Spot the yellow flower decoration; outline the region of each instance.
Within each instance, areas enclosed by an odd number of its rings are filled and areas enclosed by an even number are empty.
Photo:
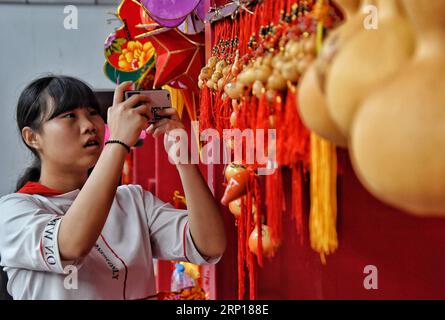
[[[155,50],[150,41],[143,44],[137,40],[135,41],[129,41],[126,48],[122,50],[121,56],[120,54],[118,64],[121,69],[126,71],[130,71],[137,70],[143,67],[147,63],[150,58],[155,52]]]

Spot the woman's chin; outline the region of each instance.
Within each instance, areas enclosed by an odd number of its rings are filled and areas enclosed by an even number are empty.
[[[84,149],[85,151],[90,154],[100,154],[103,148],[103,146],[99,145],[90,145],[92,146],[84,147]]]
[[[87,166],[87,169],[92,167],[95,166],[100,156],[100,150],[99,152],[91,153],[90,153],[83,158],[86,160],[82,161],[85,165],[86,168]]]

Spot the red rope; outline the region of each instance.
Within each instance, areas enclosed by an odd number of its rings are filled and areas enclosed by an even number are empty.
[[[218,131],[220,134],[222,133],[223,125],[221,110],[222,106],[222,96],[220,92],[217,92],[215,95],[214,103],[213,108],[213,114],[215,121],[215,126]]]
[[[296,98],[297,94],[295,89],[289,89],[288,92],[289,107],[293,113],[290,117],[292,118],[295,129],[295,135],[299,137],[297,143],[297,147],[295,151],[295,156],[297,161],[301,161],[304,165],[305,171],[309,171],[310,159],[310,131],[306,128],[301,119],[298,112],[297,100]]]
[[[246,237],[252,233],[253,229],[253,225],[252,220],[253,216],[252,214],[253,198],[253,194],[254,190],[251,189],[255,186],[253,182],[255,173],[251,171],[249,178],[249,182],[247,185],[246,206],[247,206],[246,229]],[[252,252],[249,250],[248,241],[246,241],[247,261],[247,266],[249,274],[249,300],[255,300],[256,296],[255,271],[254,257]],[[260,237],[261,232],[259,232],[258,237]],[[260,250],[260,247],[257,248]]]
[[[250,251],[248,254],[248,260],[249,280],[249,284],[250,282],[249,289],[249,299],[251,300],[255,300],[257,295],[256,292],[255,273],[256,270],[254,262],[254,256]]]
[[[203,87],[201,91],[199,105],[199,119],[200,127],[201,131],[205,130],[205,129],[213,127],[212,104],[211,98],[211,94],[210,90],[207,86],[203,86]]]
[[[266,129],[269,127],[268,120],[269,114],[267,98],[265,93],[262,93],[260,98],[259,101],[257,113],[255,118],[251,119],[257,123],[254,123],[253,129],[254,128],[261,129]]]
[[[292,173],[292,217],[295,221],[297,234],[299,234],[301,246],[304,242],[303,227],[303,198],[302,191],[303,193],[302,186],[302,172],[300,164],[296,164],[291,167]]]
[[[270,229],[270,236],[272,243],[280,243],[282,236],[282,218],[284,202],[284,196],[282,182],[281,167],[274,171],[274,174],[266,176],[267,186],[266,185],[267,220],[267,224]]]
[[[261,191],[258,177],[254,176],[253,180],[254,186],[254,194],[256,209],[256,220],[255,227],[256,227],[258,231],[262,230],[262,218],[263,214],[261,198]],[[262,232],[259,232],[258,237],[258,244],[257,242],[258,249],[257,260],[260,267],[264,266],[263,265],[263,258],[262,237]]]
[[[241,212],[237,220],[238,224],[238,299],[243,301],[245,290],[245,269],[244,271],[245,263],[245,259],[246,255],[245,248],[246,239],[245,234],[245,227],[246,205],[243,197],[241,201]]]

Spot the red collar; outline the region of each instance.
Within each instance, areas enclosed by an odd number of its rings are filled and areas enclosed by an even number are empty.
[[[19,191],[18,189],[17,193],[32,194],[38,194],[44,196],[55,196],[63,194],[57,190],[51,189],[37,182],[28,181]]]

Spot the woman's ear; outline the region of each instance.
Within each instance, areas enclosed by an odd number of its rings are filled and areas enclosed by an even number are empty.
[[[37,133],[36,133],[29,127],[27,126],[22,129],[22,136],[26,144],[30,147],[34,149],[39,150],[40,148],[40,144]]]

